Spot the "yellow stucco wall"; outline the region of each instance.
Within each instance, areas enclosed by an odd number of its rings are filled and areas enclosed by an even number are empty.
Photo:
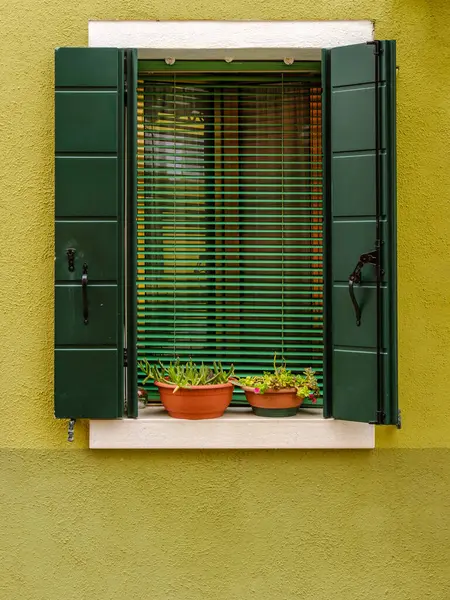
[[[446,0],[232,0],[152,1],[135,0],[13,0],[1,3],[0,68],[0,326],[1,338],[0,355],[0,515],[0,598],[7,600],[115,599],[184,600],[383,600],[448,600],[450,596],[450,381],[448,364],[450,352],[450,176],[449,161],[450,125],[450,3]],[[405,430],[378,431],[376,452],[99,452],[87,451],[87,426],[78,426],[75,445],[66,445],[66,425],[52,419],[53,269],[53,48],[62,45],[86,45],[88,19],[235,19],[374,19],[378,38],[398,39],[398,62],[399,383]]]

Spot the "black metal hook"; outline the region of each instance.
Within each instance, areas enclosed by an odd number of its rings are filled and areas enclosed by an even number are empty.
[[[350,297],[355,311],[356,319],[356,324],[359,328],[361,324],[361,309],[355,296],[354,289],[354,284],[361,284],[361,272],[363,267],[367,264],[378,265],[378,260],[379,254],[377,250],[372,252],[366,253],[361,255],[358,262],[350,276],[348,281]]]
[[[88,266],[85,262],[83,265],[82,281],[81,279],[82,287],[83,311],[84,324],[87,325],[89,320],[88,305],[87,287],[88,285]]]

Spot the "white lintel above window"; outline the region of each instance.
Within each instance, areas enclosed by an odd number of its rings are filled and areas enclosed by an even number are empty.
[[[322,48],[362,43],[373,40],[373,23],[368,21],[115,21],[89,21],[89,47],[139,48],[139,58],[148,59],[156,59],[170,57],[187,60],[219,60],[229,56],[241,60],[282,60],[286,57],[291,57],[297,60],[320,60]]]

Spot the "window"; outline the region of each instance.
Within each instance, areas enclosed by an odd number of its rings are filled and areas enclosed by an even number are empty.
[[[297,63],[290,73],[282,62],[247,62],[245,74],[235,71],[240,65],[215,62],[189,62],[190,72],[166,72],[164,61],[140,61],[138,88],[138,161],[137,242],[138,246],[137,307],[137,335],[138,359],[171,361],[174,356],[206,361],[221,360],[227,368],[234,362],[241,375],[271,369],[275,351],[298,373],[312,365],[321,383],[323,376],[322,192],[320,63]],[[235,403],[246,401],[239,390],[234,393]]]
[[[320,124],[320,101],[317,82],[307,84],[295,70],[284,76],[257,71],[248,111],[242,109],[249,76],[227,75],[214,82],[201,73],[174,81],[165,71],[146,77],[142,88],[172,109],[154,111],[138,106],[137,52],[112,49],[59,49],[56,54],[55,141],[56,236],[55,261],[55,415],[60,418],[113,418],[136,415],[136,354],[139,343],[154,344],[156,328],[150,331],[144,320],[164,311],[168,321],[160,326],[166,354],[175,341],[188,352],[227,354],[231,358],[242,342],[251,354],[261,332],[284,336],[284,351],[300,361],[300,343],[290,345],[288,334],[308,344],[308,359],[323,344],[324,414],[339,419],[385,424],[397,424],[396,377],[395,137],[395,43],[379,42],[325,50],[321,66],[323,129],[323,196],[318,175],[320,168],[320,138],[313,129]],[[264,119],[282,129],[283,135],[270,141],[278,166],[262,157]],[[255,238],[274,248],[282,268],[273,275],[269,267],[272,254],[262,249],[259,264],[251,264],[249,251]],[[247,300],[260,311],[266,302],[281,319],[258,322],[246,312]],[[199,229],[194,249],[169,243],[183,228],[194,229]],[[185,337],[180,316],[195,306],[201,314],[197,329]],[[196,285],[176,288],[175,303],[173,280],[181,262]],[[225,335],[220,312],[226,304],[228,313],[237,315],[235,333]],[[266,225],[267,215],[281,220],[278,230],[255,235],[251,224]],[[304,184],[302,169],[289,169],[287,147],[299,165],[309,156],[311,169]],[[264,267],[263,292],[252,295],[255,269]],[[149,290],[137,287],[150,275],[154,279]],[[259,158],[257,178],[251,170],[252,158]],[[136,297],[143,289],[146,302],[136,305]],[[298,110],[309,113],[306,120],[293,117]],[[236,291],[235,305],[228,301],[228,290]],[[324,269],[324,296],[321,289],[320,261]],[[153,182],[151,191],[145,192],[145,176]],[[187,191],[195,188],[196,200],[191,204]],[[288,271],[292,257],[295,262],[295,275]],[[266,177],[272,187],[263,188],[262,177]],[[281,299],[270,291],[282,287]],[[170,198],[166,205],[154,195],[157,188],[159,198]],[[237,149],[239,160],[225,149]],[[288,143],[290,133],[296,142],[292,149]],[[301,213],[303,219],[284,219]],[[136,131],[138,118],[145,128]],[[251,331],[262,326],[271,332]],[[292,318],[291,307],[302,319]],[[230,124],[229,128],[219,126],[221,120]],[[312,312],[302,312],[307,302]]]

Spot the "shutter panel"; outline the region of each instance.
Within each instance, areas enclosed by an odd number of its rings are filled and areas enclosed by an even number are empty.
[[[124,298],[123,214],[124,194],[124,138],[123,51],[115,49],[59,48],[55,54],[55,288],[55,417],[60,418],[116,418],[122,416],[124,395],[123,370]],[[87,268],[87,285],[83,288],[82,277]],[[69,265],[68,251],[73,253],[73,266]]]
[[[348,420],[384,424],[398,424],[397,395],[396,204],[395,123],[395,41],[384,41],[324,50],[324,178],[326,221],[325,279],[326,365],[325,416]],[[362,311],[358,327],[356,310],[359,306]],[[361,282],[356,270],[360,258]],[[354,291],[354,305],[350,292],[352,287]]]

